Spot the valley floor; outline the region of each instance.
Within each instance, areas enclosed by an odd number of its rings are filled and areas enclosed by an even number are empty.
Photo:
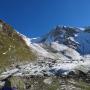
[[[83,61],[82,60],[80,61],[66,61],[68,60],[61,62],[63,61],[50,59],[45,58],[45,60],[37,60],[37,62],[30,63],[25,65],[21,65],[21,66],[18,65],[13,69],[8,70],[0,74],[0,86],[2,87],[6,86],[5,87],[10,85],[10,87],[14,87],[18,89],[15,89],[16,90],[90,90],[90,79],[88,75],[87,77],[87,73],[89,76],[90,74],[88,74],[88,73],[90,69],[90,65],[89,60],[88,58]],[[8,83],[9,81],[9,85]],[[14,90],[14,89],[11,89],[13,90]]]
[[[56,76],[52,77],[44,77],[36,76],[32,77],[34,76],[29,77],[23,76],[25,77],[12,77],[8,79],[5,83],[5,85],[1,88],[6,88],[2,90],[7,90],[7,88],[12,88],[12,90],[90,90],[90,83],[88,83],[84,82],[82,79],[75,78],[77,79],[68,78],[54,77]]]

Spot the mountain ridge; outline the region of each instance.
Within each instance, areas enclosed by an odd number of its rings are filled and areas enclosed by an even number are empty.
[[[25,90],[27,89],[27,85],[29,85],[29,89],[33,88],[34,89],[32,86],[33,86],[37,87],[36,89],[43,89],[41,88],[41,84],[45,83],[45,88],[48,82],[51,88],[50,90],[54,88],[51,86],[55,86],[55,90],[57,90],[57,84],[61,87],[62,86],[59,82],[61,82],[63,83],[64,80],[65,83],[66,81],[69,76],[69,80],[68,81],[71,82],[73,81],[74,84],[71,83],[71,85],[74,85],[76,90],[77,88],[78,83],[75,84],[76,81],[73,80],[77,79],[75,78],[80,79],[81,82],[83,79],[89,82],[90,82],[90,46],[90,29],[89,27],[83,28],[71,27],[63,26],[59,26],[55,28],[54,28],[49,32],[43,36],[38,38],[30,38],[18,32],[12,27],[6,23],[1,21],[0,28],[0,88],[1,88],[6,85],[9,86],[7,82],[9,81],[11,83],[10,87],[12,88],[15,87],[21,90]],[[67,85],[66,83],[62,85],[66,86],[66,88],[65,90],[67,89]],[[62,76],[65,79],[63,80],[62,80]],[[39,86],[36,86],[36,81],[38,85]],[[57,83],[57,79],[58,77],[59,83],[58,81]],[[71,87],[68,89],[70,90],[71,89],[72,90]],[[89,87],[87,88],[90,88],[90,84]],[[30,83],[33,82],[33,84]],[[68,85],[70,86],[70,83]],[[47,90],[47,89],[48,88],[44,89]],[[31,80],[33,79],[34,81]],[[86,88],[86,83],[85,86]]]
[[[78,52],[82,54],[85,53],[87,54],[90,53],[89,50],[90,52],[90,47],[88,51],[86,49],[86,53],[85,51],[82,51],[83,49],[81,48],[87,47],[82,45],[86,44],[90,44],[86,42],[89,42],[90,41],[89,37],[90,39],[90,32],[89,34],[90,29],[84,28],[78,28],[72,27],[62,26],[58,26],[55,28],[47,34],[40,38],[38,39],[40,40],[32,40],[32,42],[41,43],[48,44],[48,45],[52,43],[53,42],[59,42],[57,43],[66,45],[71,48],[76,49],[77,49]],[[80,40],[83,38],[85,40]],[[80,51],[81,49],[81,52]]]
[[[86,74],[89,72],[90,68],[90,58],[89,51],[88,53],[86,50],[90,51],[89,50],[89,48],[90,42],[89,44],[90,39],[89,36],[90,38],[89,28],[84,30],[80,30],[80,28],[64,27],[60,27],[60,26],[57,28],[55,28],[47,34],[42,37],[38,38],[34,38],[34,39],[28,37],[24,35],[19,33],[20,32],[16,32],[19,36],[24,42],[21,41],[21,40],[18,42],[16,42],[20,44],[18,52],[19,50],[21,53],[21,56],[20,53],[15,53],[18,55],[23,58],[15,59],[18,60],[22,60],[20,61],[21,63],[23,59],[24,60],[31,59],[31,58],[34,54],[34,57],[37,56],[36,58],[32,58],[37,61],[33,62],[30,61],[26,64],[19,65],[15,67],[12,69],[6,70],[6,72],[1,73],[1,74],[0,78],[5,77],[9,76],[7,75],[12,75],[14,72],[14,76],[21,76],[26,75],[26,76],[30,75],[39,76],[37,75],[42,76],[46,75],[49,76],[57,76],[57,75],[61,76],[65,76],[69,75],[70,72],[74,72],[75,74],[79,74],[75,71],[80,71]],[[84,48],[81,48],[82,43],[81,40],[85,41],[84,43],[86,46],[85,51],[83,51],[82,49]],[[17,41],[19,39],[15,37],[15,41]],[[12,34],[10,37],[12,41]],[[81,49],[82,51],[81,53],[81,50],[79,53],[79,49]],[[21,51],[21,48],[25,50],[23,50]],[[11,53],[14,51],[13,49]],[[30,55],[29,57],[26,55]],[[23,52],[25,55],[22,54]],[[88,38],[85,37],[88,36]],[[29,49],[30,51],[30,52],[28,51]],[[87,39],[88,41],[85,40]],[[11,44],[10,42],[9,45]],[[83,40],[82,38],[83,36]],[[24,46],[25,44],[25,48]],[[83,55],[82,54],[82,53],[83,52]],[[12,54],[11,56],[13,56]],[[17,47],[16,48],[17,50]],[[26,48],[27,47],[29,48]],[[87,48],[88,46],[88,49]]]
[[[10,67],[12,65],[16,64],[16,65],[20,63],[25,62],[25,60],[28,61],[32,60],[32,58],[33,60],[35,56],[34,55],[30,49],[30,47],[28,47],[26,43],[17,31],[12,27],[6,23],[4,21],[0,20],[0,67],[2,68],[6,68],[7,66]]]

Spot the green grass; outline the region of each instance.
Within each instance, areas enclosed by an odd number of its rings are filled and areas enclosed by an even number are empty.
[[[3,27],[1,28],[0,29],[0,70],[2,70],[0,71],[5,70],[3,69],[11,65],[12,64],[17,64],[22,63],[27,61],[31,61],[35,59],[36,57],[37,56],[33,53],[32,52],[28,46],[27,46],[25,42],[21,37],[22,36],[19,36],[15,30],[10,26],[5,23],[3,23]]]
[[[11,87],[15,87],[19,90],[25,90],[25,84],[24,80],[20,77],[12,77],[8,80],[11,82]]]
[[[70,88],[75,87],[75,89],[70,89],[73,90],[90,90],[90,84],[82,81],[83,80],[77,80],[79,81],[72,79],[68,79],[57,77],[36,77],[36,76],[31,78],[30,79],[28,75],[28,78],[24,77],[18,77],[12,76],[12,77],[8,79],[9,83],[9,85],[7,82],[7,86],[9,86],[10,83],[10,87],[15,87],[19,89],[17,90],[26,90],[26,84],[27,82],[29,86],[30,85],[29,89],[27,90],[63,90],[61,89],[62,87],[62,83],[60,82],[65,81],[65,84],[64,84],[67,88],[67,90],[69,86],[73,86]],[[52,82],[53,83],[49,84],[44,83],[44,80],[48,78],[51,78]],[[65,88],[64,90],[66,90]]]
[[[84,82],[80,80],[79,83],[78,81],[76,86],[80,87],[81,89],[82,90],[90,90],[90,85],[89,84]]]

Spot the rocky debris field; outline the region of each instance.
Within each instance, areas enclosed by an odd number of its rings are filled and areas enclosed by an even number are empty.
[[[28,64],[22,65],[17,65],[15,68],[6,70],[6,71],[0,74],[0,86],[2,87],[6,85],[5,83],[7,82],[11,83],[11,87],[14,87],[19,88],[15,90],[90,90],[89,85],[88,85],[90,82],[89,64],[88,59],[84,61],[82,61],[82,60],[78,62],[79,61],[66,61],[68,60],[61,62],[63,61],[58,60],[54,60],[49,58],[45,58],[45,60],[37,60],[37,63],[36,61]],[[82,83],[86,83],[84,84],[82,86]],[[21,85],[18,85],[19,84]]]
[[[22,65],[16,65],[15,68],[11,69],[8,69],[4,72],[0,74],[0,78],[2,78],[7,77],[11,75],[16,76],[26,76],[30,75],[41,76],[62,76],[62,77],[70,75],[69,76],[79,75],[79,73],[86,74],[86,75],[89,74],[90,66],[89,67],[90,63],[88,59],[84,61],[80,60],[82,61],[73,61],[69,60],[71,61],[67,60],[62,62],[61,60],[54,60],[49,58],[45,58],[45,60],[38,60],[34,62],[28,64]]]

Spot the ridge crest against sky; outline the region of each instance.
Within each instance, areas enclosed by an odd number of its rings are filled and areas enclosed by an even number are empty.
[[[37,37],[42,35],[51,30],[54,26],[58,25],[75,26],[77,27],[88,26],[90,25],[90,0],[0,0],[0,19],[1,19],[13,26],[15,29],[24,34],[30,37]]]

